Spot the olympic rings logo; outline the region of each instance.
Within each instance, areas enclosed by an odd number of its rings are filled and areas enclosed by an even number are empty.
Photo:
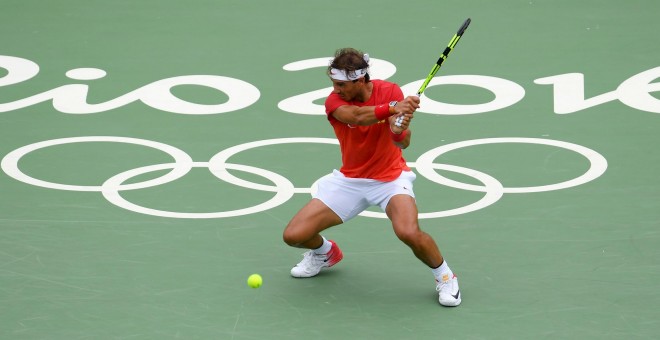
[[[110,203],[127,210],[148,215],[171,218],[200,219],[235,217],[262,212],[276,207],[288,201],[295,193],[314,193],[318,180],[310,187],[297,187],[287,178],[274,172],[253,166],[232,163],[228,162],[231,157],[246,150],[277,144],[314,143],[338,145],[338,140],[329,138],[283,138],[255,141],[234,146],[217,153],[207,162],[195,162],[187,153],[175,147],[162,143],[143,139],[113,136],[83,136],[49,140],[26,145],[11,152],[2,159],[0,166],[7,175],[26,184],[50,189],[87,192],[100,192]],[[419,213],[419,219],[439,218],[469,213],[490,206],[496,202],[506,193],[529,193],[559,190],[581,185],[600,177],[606,170],[608,165],[606,159],[597,152],[580,145],[550,139],[508,137],[468,140],[439,146],[424,153],[414,162],[407,163],[420,175],[435,183],[453,188],[484,193],[483,197],[477,201],[462,207],[449,210]],[[570,180],[548,185],[524,187],[504,187],[498,180],[487,174],[473,169],[434,162],[438,157],[450,151],[471,146],[500,143],[514,143],[547,145],[573,151],[585,157],[590,163],[588,170],[581,175]],[[125,171],[111,177],[98,186],[73,185],[49,182],[32,177],[22,171],[18,166],[20,159],[31,152],[52,146],[74,143],[86,143],[89,142],[105,142],[124,143],[144,146],[162,151],[172,157],[175,162],[145,166]],[[197,213],[165,211],[144,207],[128,201],[120,195],[121,191],[144,189],[172,182],[186,175],[193,168],[207,168],[217,178],[234,185],[250,189],[275,193],[273,197],[263,203],[250,207],[228,211]],[[483,185],[475,185],[454,181],[439,174],[436,170],[442,170],[461,174],[473,178]],[[272,185],[251,182],[232,175],[228,170],[234,170],[260,176],[270,181]],[[141,182],[125,184],[134,177],[162,170],[171,170],[162,176]],[[386,218],[385,213],[365,211],[359,215],[366,217]]]

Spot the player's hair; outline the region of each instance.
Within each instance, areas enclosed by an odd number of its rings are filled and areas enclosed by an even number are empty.
[[[341,48],[336,51],[334,58],[326,71],[330,74],[330,70],[333,68],[340,70],[346,71],[348,75],[355,75],[355,71],[361,69],[368,68],[369,66],[368,62],[364,58],[365,53],[361,51],[357,50],[353,48]],[[368,73],[363,77],[367,83],[370,81],[370,76]]]

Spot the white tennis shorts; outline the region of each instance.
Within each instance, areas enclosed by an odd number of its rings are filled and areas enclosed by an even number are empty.
[[[372,179],[352,178],[347,178],[339,170],[334,170],[333,172],[319,179],[312,191],[312,197],[319,199],[323,202],[332,210],[345,222],[356,216],[370,206],[379,206],[384,212],[392,196],[399,194],[405,194],[414,198],[413,185],[416,175],[411,171],[403,171],[397,179],[389,182],[384,182]]]

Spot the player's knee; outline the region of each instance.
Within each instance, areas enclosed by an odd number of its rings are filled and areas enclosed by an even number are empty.
[[[287,245],[295,247],[300,245],[306,241],[302,239],[302,235],[289,226],[286,227],[283,233],[283,240]]]
[[[396,235],[399,239],[406,244],[412,246],[420,242],[421,242],[422,235],[421,231],[417,228],[403,228],[395,231]]]
[[[295,235],[287,229],[285,229],[283,233],[283,242],[290,246],[295,246],[296,242]]]

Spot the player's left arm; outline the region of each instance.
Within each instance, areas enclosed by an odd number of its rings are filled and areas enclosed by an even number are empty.
[[[406,109],[399,111],[394,115],[388,118],[389,127],[391,132],[391,138],[394,144],[401,149],[405,149],[410,145],[412,132],[409,128],[415,112],[417,108],[419,108],[420,99],[416,96],[407,96],[396,105],[403,104],[402,107],[406,107]],[[393,90],[393,96],[396,97],[403,98],[403,94],[397,85]]]
[[[410,145],[412,132],[409,127],[411,122],[414,117],[412,113],[404,113],[395,115],[388,118],[389,122],[389,126],[391,134],[391,138],[394,144],[398,147],[402,149],[406,149]],[[399,125],[396,123],[398,118]]]

